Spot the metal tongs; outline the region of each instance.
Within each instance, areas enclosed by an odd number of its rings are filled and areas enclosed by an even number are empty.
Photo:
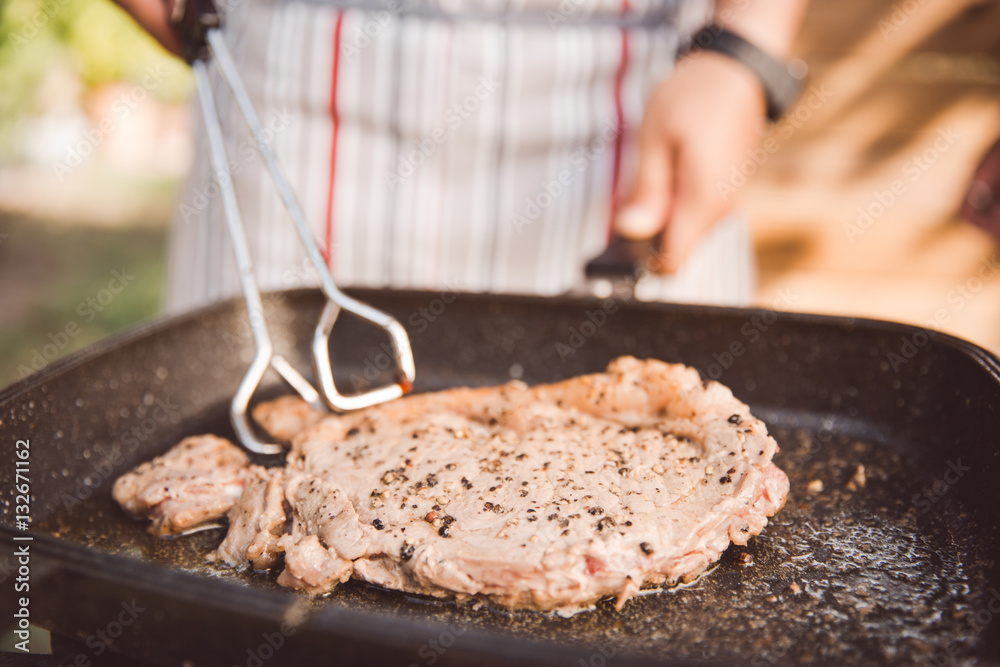
[[[183,55],[193,68],[209,145],[211,162],[219,184],[223,205],[255,344],[255,356],[231,403],[230,418],[237,435],[247,449],[260,454],[280,454],[282,446],[258,439],[247,412],[250,401],[270,366],[314,409],[324,409],[326,404],[335,411],[356,410],[400,397],[410,390],[415,376],[413,355],[407,334],[398,321],[389,315],[342,293],[336,286],[308,225],[295,195],[265,136],[261,125],[220,31],[222,19],[212,0],[177,0],[171,15],[171,23],[182,45]],[[319,391],[281,355],[275,354],[264,316],[261,298],[227,160],[222,131],[208,75],[208,63],[210,56],[230,90],[249,128],[309,258],[318,273],[322,290],[328,299],[313,335],[312,349]],[[342,395],[334,382],[329,353],[332,330],[341,309],[388,331],[395,354],[397,378],[395,383],[357,394]]]

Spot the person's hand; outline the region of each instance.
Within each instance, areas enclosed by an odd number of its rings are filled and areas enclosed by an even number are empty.
[[[171,27],[170,18],[171,12],[176,0],[114,0],[120,6],[143,28],[151,35],[169,52],[175,55],[179,55],[181,51],[181,46]]]
[[[748,152],[760,142],[765,113],[763,90],[751,71],[742,64],[723,55],[710,52],[696,52],[679,63],[673,76],[660,84],[647,104],[640,132],[640,162],[634,191],[617,213],[614,225],[620,234],[631,239],[649,239],[662,230],[662,247],[657,272],[674,273],[687,257],[699,239],[733,207],[733,198],[726,196],[732,171],[746,159]]]

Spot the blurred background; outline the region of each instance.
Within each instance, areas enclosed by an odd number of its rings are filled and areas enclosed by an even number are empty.
[[[1000,351],[1000,248],[996,238],[958,219],[957,212],[971,175],[986,149],[1000,136],[1000,3],[966,0],[813,0],[796,52],[809,67],[809,83],[797,107],[771,131],[778,149],[750,156],[731,177],[734,186],[748,180],[742,196],[752,222],[760,273],[757,304],[780,309],[873,317],[930,326]],[[159,313],[164,283],[167,228],[178,189],[192,160],[189,100],[194,86],[188,68],[165,53],[108,0],[7,0],[0,10],[0,302],[0,386],[4,386],[66,354]]]
[[[158,313],[164,284],[167,230],[176,192],[192,160],[188,103],[194,87],[188,66],[170,56],[108,0],[6,0],[0,13],[0,285],[0,387],[66,354]],[[113,269],[119,271],[127,283],[127,290],[114,281]]]

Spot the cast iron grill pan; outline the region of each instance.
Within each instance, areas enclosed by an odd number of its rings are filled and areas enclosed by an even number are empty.
[[[997,500],[995,486],[1000,418],[1000,364],[995,356],[959,339],[883,322],[697,306],[633,304],[604,308],[601,301],[358,291],[358,297],[395,315],[410,331],[418,366],[417,391],[501,383],[515,376],[534,384],[602,370],[610,359],[625,354],[683,362],[726,384],[766,422],[782,448],[776,460],[792,480],[788,504],[747,548],[731,547],[714,570],[694,584],[633,599],[619,614],[607,600],[573,618],[446,603],[351,582],[316,601],[276,586],[274,576],[233,572],[207,563],[204,557],[222,538],[221,530],[168,540],[153,539],[109,498],[111,482],[130,467],[166,450],[186,435],[209,432],[231,437],[225,407],[252,353],[246,313],[241,303],[229,302],[134,331],[57,363],[0,394],[0,468],[5,489],[12,487],[15,440],[30,438],[33,499],[31,610],[34,623],[83,642],[118,616],[125,601],[145,609],[108,648],[116,652],[163,664],[254,664],[254,656],[270,664],[511,664],[580,665],[711,662],[768,665],[808,661],[831,664],[991,664],[1000,656]],[[303,368],[303,349],[322,302],[317,291],[275,292],[266,300],[277,346]],[[345,319],[335,332],[334,366],[346,387],[376,381],[385,360],[378,333]],[[10,559],[13,511],[6,495],[0,518],[5,559]],[[867,471],[865,487],[849,484],[860,464]],[[3,582],[4,608],[13,608],[11,581]],[[264,394],[282,393],[276,381]]]

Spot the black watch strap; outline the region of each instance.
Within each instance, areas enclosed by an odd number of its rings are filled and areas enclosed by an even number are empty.
[[[801,81],[789,72],[787,66],[742,37],[716,24],[710,24],[696,33],[691,40],[688,51],[699,50],[714,51],[733,58],[748,67],[760,81],[765,95],[767,118],[773,122],[780,118],[796,99],[801,89]]]

